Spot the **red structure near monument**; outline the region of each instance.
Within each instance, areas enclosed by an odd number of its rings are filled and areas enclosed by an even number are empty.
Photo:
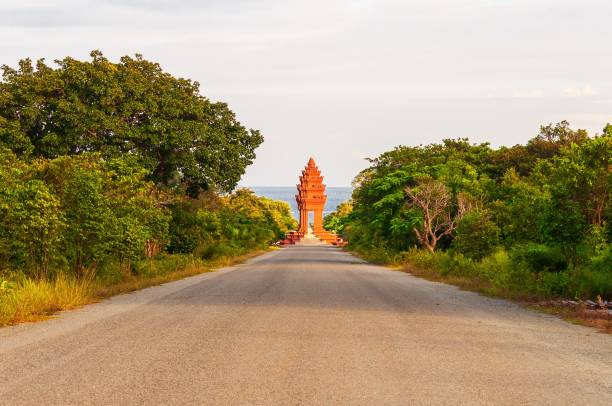
[[[308,162],[299,179],[300,181],[297,187],[298,192],[295,197],[299,211],[299,226],[297,231],[292,231],[288,233],[286,239],[281,242],[281,244],[294,244],[303,238],[309,231],[309,226],[308,221],[310,212],[314,212],[314,218],[312,230],[315,237],[324,242],[336,245],[345,245],[345,242],[335,234],[325,231],[323,227],[323,213],[327,197],[325,193],[325,186],[323,183],[323,177],[312,156]]]

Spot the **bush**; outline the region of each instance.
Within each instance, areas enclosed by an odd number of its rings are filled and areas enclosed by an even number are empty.
[[[524,265],[531,271],[536,273],[543,272],[559,272],[567,269],[568,263],[566,258],[559,247],[553,247],[542,244],[530,243],[515,246],[511,251],[511,257],[514,263],[518,265]]]
[[[590,266],[591,270],[602,273],[612,275],[612,245],[608,245],[606,249],[599,256],[592,258]]]
[[[476,276],[478,273],[477,267],[475,262],[459,253],[455,254],[451,252],[438,252],[434,257],[436,260],[436,267],[442,275],[467,276]]]
[[[562,272],[547,272],[539,274],[535,287],[534,292],[541,297],[552,297],[567,296],[570,290],[571,282],[570,271],[564,271]]]
[[[351,243],[348,248],[357,252],[358,252],[361,257],[370,262],[380,264],[400,264],[404,262],[402,253],[371,242],[368,243],[362,242],[359,244]]]
[[[136,275],[148,278],[152,278],[169,274],[183,270],[193,265],[193,266],[200,265],[200,261],[196,260],[192,255],[176,254],[170,255],[162,254],[153,259],[145,259],[137,262],[134,267],[133,272]]]
[[[202,225],[196,211],[187,204],[181,203],[172,206],[171,209],[172,216],[169,228],[169,242],[167,248],[168,252],[176,254],[192,253],[197,246],[199,241],[202,237]]]
[[[495,248],[499,243],[500,230],[498,226],[492,221],[487,213],[482,211],[473,211],[465,216],[460,222],[456,231],[456,237],[453,241],[452,246],[456,251],[471,259],[480,260],[493,252]]]
[[[589,264],[577,270],[575,274],[575,288],[577,296],[595,297],[598,295],[608,299],[612,299],[612,247],[608,246],[606,250],[600,255],[593,258]]]
[[[241,248],[233,246],[227,243],[218,242],[208,246],[200,252],[200,257],[203,259],[216,260],[214,259],[227,258],[240,255],[246,251]]]
[[[70,270],[78,276],[87,270],[104,267],[106,263],[118,261],[128,263],[143,257],[147,241],[163,242],[167,236],[168,218],[165,209],[158,204],[155,186],[146,180],[146,171],[136,165],[130,157],[108,160],[99,155],[86,153],[71,157],[60,157],[52,160],[22,161],[10,153],[0,149],[0,268],[23,271],[27,276],[37,279],[42,279]]]
[[[420,268],[434,270],[444,276],[448,275],[459,276],[474,276],[478,274],[478,263],[460,254],[454,253],[447,251],[437,251],[433,253],[426,250],[412,248],[403,254],[404,260]]]
[[[482,259],[478,266],[478,273],[484,278],[490,281],[496,288],[507,291],[520,284],[524,286],[525,276],[524,270],[514,264],[505,250],[501,249]]]
[[[560,269],[567,268],[559,249],[539,245],[527,247],[517,247],[509,254],[505,249],[499,249],[477,262],[459,254],[447,251],[437,251],[433,253],[426,250],[414,248],[402,253],[402,260],[418,268],[430,271],[440,276],[454,276],[472,278],[472,280],[488,281],[491,285],[480,285],[483,289],[491,293],[514,296],[516,293],[520,296],[529,295],[542,298],[559,297],[570,297],[593,298],[600,296],[608,299],[612,298],[612,249],[608,248],[605,252],[591,261],[589,265],[576,269]]]
[[[261,248],[284,237],[287,231],[296,227],[296,223],[292,216],[290,207],[287,203],[256,196],[253,192],[247,189],[240,189],[231,194],[223,197],[212,194],[202,194],[198,200],[175,203],[172,208],[172,221],[170,225],[170,241],[168,247],[169,253],[188,253],[207,259],[240,255],[247,249]]]
[[[428,269],[432,267],[433,259],[435,254],[427,250],[421,249],[415,247],[411,247],[408,251],[402,253],[402,258],[403,262],[407,262],[415,266],[422,268]]]

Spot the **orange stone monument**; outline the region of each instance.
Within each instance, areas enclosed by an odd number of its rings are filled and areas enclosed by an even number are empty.
[[[323,213],[327,197],[325,193],[325,186],[323,183],[323,177],[313,158],[311,157],[299,178],[300,182],[297,186],[298,192],[295,197],[299,211],[299,226],[297,231],[293,231],[287,234],[286,239],[280,242],[283,245],[290,244],[294,244],[301,239],[308,233],[309,212],[314,212],[313,233],[319,240],[336,245],[345,245],[345,242],[335,234],[325,231],[323,227]]]
[[[311,157],[308,162],[300,177],[300,184],[297,185],[298,194],[296,194],[296,200],[299,211],[299,225],[298,232],[303,233],[308,233],[308,224],[309,212],[314,212],[314,216],[313,231],[315,235],[324,231],[323,226],[323,211],[327,198],[325,194],[325,186],[323,183],[323,178],[320,171],[316,165],[314,159]]]

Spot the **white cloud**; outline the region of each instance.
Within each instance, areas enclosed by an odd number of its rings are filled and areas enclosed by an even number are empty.
[[[518,98],[540,98],[545,96],[545,92],[541,89],[520,89],[522,90],[517,90],[513,92],[513,97]]]
[[[597,95],[597,93],[594,89],[591,84],[587,84],[581,85],[571,84],[564,89],[564,95],[568,97],[589,97]]]
[[[567,120],[571,123],[580,123],[584,126],[588,126],[592,128],[603,128],[604,125],[608,123],[612,123],[612,108],[608,114],[596,112],[592,113],[585,113],[567,114]]]

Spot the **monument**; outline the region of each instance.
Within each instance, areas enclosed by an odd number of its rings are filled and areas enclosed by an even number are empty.
[[[308,233],[308,227],[309,213],[314,212],[313,231],[315,235],[324,231],[323,226],[323,211],[327,197],[325,194],[325,186],[323,183],[323,178],[320,171],[316,165],[314,159],[311,157],[308,162],[300,177],[300,182],[297,186],[298,193],[295,197],[299,211],[299,226],[298,231],[304,233]]]
[[[297,231],[292,231],[287,234],[286,239],[280,242],[283,245],[290,244],[294,244],[302,239],[309,231],[309,213],[313,212],[313,224],[312,229],[314,236],[323,242],[338,245],[345,245],[345,242],[340,237],[333,233],[327,232],[323,227],[323,213],[327,197],[325,193],[326,186],[323,183],[323,177],[313,158],[311,157],[299,178],[300,182],[297,186],[296,202],[299,210],[299,226]]]

